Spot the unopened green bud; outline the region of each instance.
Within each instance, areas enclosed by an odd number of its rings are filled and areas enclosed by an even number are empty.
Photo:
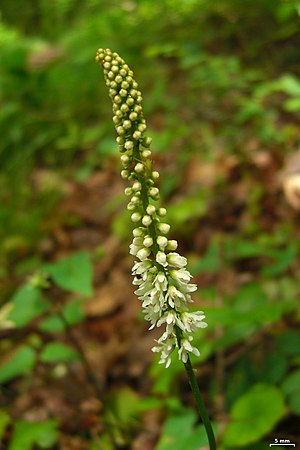
[[[142,219],[142,221],[143,225],[147,227],[152,223],[152,219],[149,215],[145,215]]]
[[[126,141],[124,145],[125,149],[128,150],[132,150],[134,146],[134,143],[131,141]]]
[[[170,225],[166,223],[158,223],[157,226],[158,230],[163,234],[168,234],[170,230]]]
[[[159,208],[157,213],[158,213],[159,216],[162,217],[166,215],[167,213],[167,212],[166,208]]]
[[[148,205],[146,209],[147,213],[147,214],[152,215],[155,213],[156,209],[157,208],[153,205]]]
[[[148,192],[149,192],[150,197],[156,200],[157,199],[159,198],[159,189],[155,187],[151,187]]]
[[[136,212],[131,215],[131,220],[134,222],[138,222],[140,221],[142,217],[140,213]]]
[[[141,173],[144,171],[144,165],[141,163],[137,163],[135,166],[134,170],[136,171],[134,172]]]
[[[142,187],[140,182],[136,181],[136,183],[135,181],[132,187],[132,189],[134,192],[138,192],[142,190],[141,189]]]
[[[135,131],[133,134],[133,138],[136,140],[139,140],[140,139],[142,135],[140,131]]]

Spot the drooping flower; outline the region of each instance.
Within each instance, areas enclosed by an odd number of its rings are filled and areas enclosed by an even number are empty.
[[[165,330],[152,350],[160,353],[160,363],[165,363],[167,368],[171,362],[171,353],[177,348],[179,358],[185,363],[188,359],[188,353],[199,355],[199,350],[191,345],[193,339],[192,333],[208,325],[203,321],[205,317],[203,311],[189,312],[187,306],[192,300],[190,294],[196,290],[196,284],[190,283],[191,275],[186,268],[187,262],[186,258],[175,252],[177,248],[177,241],[167,237],[170,230],[170,225],[160,220],[167,215],[167,209],[154,205],[159,199],[159,188],[154,184],[159,177],[158,171],[153,171],[152,166],[150,146],[152,139],[144,135],[147,128],[142,109],[142,97],[132,71],[121,57],[116,53],[108,49],[98,49],[96,60],[103,66],[105,79],[113,105],[113,121],[115,125],[122,166],[121,177],[130,181],[130,186],[125,188],[125,195],[130,197],[127,207],[131,214],[131,220],[136,226],[133,231],[133,240],[130,246],[130,254],[136,257],[132,272],[134,277],[133,284],[138,287],[135,292],[141,302],[145,319],[151,323],[150,328],[165,326]]]

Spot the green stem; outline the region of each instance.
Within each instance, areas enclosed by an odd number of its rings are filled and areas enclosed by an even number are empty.
[[[201,396],[199,388],[191,362],[189,356],[188,357],[187,361],[184,365],[188,376],[189,382],[191,389],[196,401],[198,410],[206,431],[209,443],[210,450],[216,450],[216,443],[215,439],[210,420],[208,416],[204,405]]]
[[[194,370],[191,363],[189,356],[187,356],[187,360],[184,364],[185,368],[189,381],[190,387],[196,401],[198,411],[205,428],[209,443],[210,450],[216,450],[216,443],[215,439],[210,420],[207,413],[201,397],[201,395],[198,384],[196,379]],[[182,338],[182,332],[180,328],[176,325],[175,329],[177,341],[179,346]]]

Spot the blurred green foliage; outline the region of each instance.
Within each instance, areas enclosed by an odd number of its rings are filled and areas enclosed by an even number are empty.
[[[27,2],[2,0],[0,10],[0,133],[0,277],[3,288],[3,306],[12,305],[12,309],[0,310],[0,314],[24,333],[22,342],[4,341],[2,349],[10,355],[0,363],[0,380],[5,386],[18,377],[28,377],[41,364],[52,366],[78,361],[78,351],[61,342],[66,329],[84,320],[82,306],[84,299],[92,294],[92,261],[88,253],[78,252],[52,263],[39,260],[38,244],[55,226],[55,206],[63,196],[65,180],[81,182],[117,158],[108,96],[98,66],[93,63],[97,47],[109,47],[121,54],[133,68],[145,99],[144,108],[154,143],[153,149],[160,158],[172,159],[160,181],[163,201],[169,205],[169,217],[174,232],[187,243],[189,235],[218,216],[211,226],[219,229],[209,240],[201,258],[192,251],[190,257],[192,273],[196,276],[210,277],[211,284],[199,289],[199,297],[204,300],[209,327],[197,340],[202,355],[194,362],[212,366],[221,353],[231,357],[223,384],[224,407],[229,419],[224,432],[218,434],[221,449],[264,449],[273,439],[278,422],[284,418],[299,419],[300,316],[299,311],[299,235],[296,222],[279,215],[273,221],[271,229],[267,229],[262,218],[268,214],[268,185],[253,169],[253,155],[261,151],[271,154],[281,168],[285,157],[299,148],[300,79],[299,63],[300,5],[298,0],[260,0],[254,3],[249,0],[163,0],[155,3],[149,0],[96,1],[64,0]],[[104,450],[129,445],[142,410],[162,408],[167,414],[156,450],[176,448],[194,450],[204,443],[202,426],[195,425],[195,414],[179,403],[176,386],[182,367],[176,360],[167,371],[154,361],[150,371],[153,384],[151,398],[143,399],[131,390],[116,390],[106,398],[105,420],[112,431],[99,437]],[[190,192],[182,192],[186,167],[196,161],[217,164],[219,154],[237,158],[239,171],[234,177],[251,186],[245,201],[246,218],[228,230],[217,212],[227,208],[234,196],[223,197],[230,182],[223,173],[217,173],[214,185],[198,185]],[[11,435],[8,450],[40,448],[53,448],[58,438],[58,422],[54,420],[35,423],[12,419],[4,409],[0,411],[0,439]],[[119,212],[120,199],[116,198],[107,209],[114,213],[112,231],[121,240],[128,241],[128,214]],[[62,292],[71,295],[56,309],[48,287],[49,279]],[[213,377],[206,381],[208,403],[214,404],[220,381]],[[232,289],[222,290],[222,278],[232,272],[250,277],[236,280]],[[34,323],[37,330],[51,335],[45,343],[31,328]],[[89,450],[100,448],[92,436]],[[19,283],[33,270],[30,283]],[[47,173],[38,183],[35,175],[40,173]],[[21,285],[15,290],[15,280]]]

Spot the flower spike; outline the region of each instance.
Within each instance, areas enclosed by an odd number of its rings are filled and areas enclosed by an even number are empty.
[[[133,231],[134,238],[130,247],[130,252],[136,259],[132,271],[134,276],[133,283],[137,288],[135,292],[141,302],[145,319],[151,323],[150,329],[164,325],[164,332],[158,340],[152,350],[160,353],[160,362],[168,367],[171,363],[171,353],[177,348],[178,357],[186,364],[189,352],[199,356],[199,350],[192,345],[193,338],[192,334],[198,329],[208,326],[203,320],[205,316],[202,311],[188,312],[188,305],[192,300],[190,295],[196,288],[195,284],[190,283],[191,275],[186,268],[187,262],[186,258],[175,252],[177,245],[177,241],[167,238],[171,227],[167,222],[161,222],[161,218],[167,214],[166,209],[155,205],[159,197],[159,189],[155,184],[159,176],[158,171],[153,171],[150,151],[151,139],[145,135],[147,127],[142,108],[142,96],[137,83],[133,77],[133,73],[123,59],[116,53],[108,49],[98,49],[96,60],[102,65],[105,79],[113,105],[113,116],[123,168],[121,176],[130,182],[130,186],[126,187],[125,193],[130,199],[127,207],[131,214],[131,220],[137,226]]]

